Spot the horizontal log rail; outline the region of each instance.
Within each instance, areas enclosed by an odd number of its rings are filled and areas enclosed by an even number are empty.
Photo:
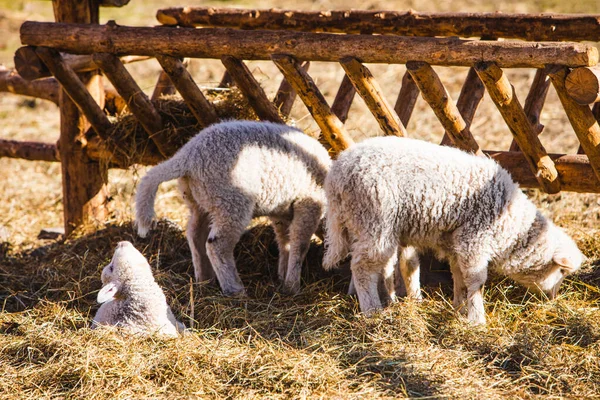
[[[250,29],[293,30],[311,32],[362,33],[391,34],[409,36],[445,36],[511,38],[533,41],[600,41],[600,15],[546,14],[478,13],[429,13],[410,11],[336,10],[328,11],[312,11],[265,9],[242,9],[199,7],[187,7],[183,8],[170,8],[158,10],[156,17],[161,24],[189,27],[205,26]]]
[[[49,78],[32,82],[24,79],[15,71],[13,70],[0,69],[0,92],[9,92],[15,94],[38,98],[50,101],[58,105],[58,99],[60,87],[59,83],[53,78]]]
[[[15,68],[19,73],[21,77],[27,80],[33,80],[52,76],[50,71],[35,52],[34,46],[23,46],[15,52],[14,60]],[[66,64],[77,73],[93,71],[99,68],[93,61],[91,55],[81,55],[63,54],[62,57]],[[125,56],[121,58],[121,62],[125,64],[151,59],[147,56]]]
[[[586,193],[600,193],[600,181],[596,177],[587,157],[583,155],[550,154],[549,156],[554,162],[559,173],[562,191],[568,191]],[[55,144],[47,143],[17,141],[0,139],[0,158],[5,157],[39,161],[60,162],[59,156]],[[507,170],[509,170],[515,181],[525,188],[540,188],[538,181],[530,170],[524,155],[520,152],[513,152],[491,151],[483,151]],[[103,141],[95,135],[87,138],[86,154],[90,159],[105,162],[112,160],[111,168],[127,168],[134,163],[142,165],[154,165],[164,159],[163,155],[152,153],[139,154],[136,159],[118,162],[112,158],[112,153],[108,152]]]
[[[50,47],[73,54],[111,53],[117,55],[155,56],[161,54],[177,57],[218,58],[230,56],[243,60],[269,60],[272,54],[287,54],[300,61],[325,61],[336,62],[346,57],[354,57],[364,63],[384,63],[403,64],[410,60],[422,61],[434,65],[459,66],[471,66],[479,62],[492,61],[505,68],[522,67],[541,68],[547,64],[558,64],[571,67],[596,65],[600,57],[596,47],[579,43],[537,42],[505,42],[470,40],[454,38],[416,38],[397,36],[359,35],[346,35],[284,31],[256,31],[251,34],[240,30],[213,28],[202,29],[159,27],[129,27],[112,24],[102,25],[71,24],[38,22],[25,22],[21,27],[21,42],[28,45]]]
[[[60,158],[56,144],[48,143],[24,141],[20,141],[0,139],[0,157],[23,159],[33,161],[43,161],[56,162],[60,161]]]

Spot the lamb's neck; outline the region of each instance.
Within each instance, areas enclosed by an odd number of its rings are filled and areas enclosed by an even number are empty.
[[[547,220],[523,194],[519,192],[519,196],[507,208],[506,212],[502,213],[495,226],[494,233],[494,238],[499,243],[504,243],[505,245],[498,249],[492,262],[493,266],[508,275],[522,270],[533,263],[535,254],[540,254],[539,249],[535,248],[545,244],[539,240],[540,233],[544,231],[544,226],[548,224]]]

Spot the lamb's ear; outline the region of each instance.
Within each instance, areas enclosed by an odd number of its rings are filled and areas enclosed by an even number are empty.
[[[558,252],[560,253],[555,253],[553,257],[553,261],[557,264],[566,269],[571,273],[579,269],[580,265],[578,265],[574,259],[570,254],[563,252]]]
[[[103,303],[114,300],[119,290],[120,286],[113,282],[109,282],[109,283],[102,287],[98,294],[97,298],[97,302],[99,303]]]

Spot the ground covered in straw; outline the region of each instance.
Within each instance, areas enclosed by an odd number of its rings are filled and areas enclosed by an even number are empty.
[[[425,300],[419,303],[402,300],[370,319],[360,315],[356,299],[345,294],[349,280],[345,272],[324,273],[320,266],[323,246],[315,240],[303,270],[303,291],[296,298],[278,294],[276,275],[277,250],[271,229],[257,221],[237,247],[236,258],[249,295],[246,299],[225,299],[218,289],[193,283],[191,257],[183,232],[188,215],[173,182],[163,184],[157,198],[157,213],[162,221],[147,240],[138,238],[131,227],[133,195],[143,167],[109,171],[110,216],[106,224],[83,229],[67,239],[36,239],[40,229],[63,225],[60,165],[0,158],[0,399],[73,398],[77,399],[150,398],[472,398],[600,398],[600,202],[597,195],[564,193],[552,196],[527,191],[541,211],[572,234],[589,259],[582,271],[566,281],[557,300],[550,301],[533,295],[503,278],[492,276],[485,290],[488,327],[471,328],[456,316],[451,307],[451,288],[447,285],[425,287]],[[117,241],[129,240],[147,256],[176,316],[190,328],[189,334],[175,340],[127,337],[108,329],[91,331],[88,325],[98,307],[95,300],[100,284],[100,271],[109,261]],[[369,0],[297,0],[292,7],[317,10],[354,8],[434,11],[571,12],[600,13],[598,0],[572,2],[455,0],[451,2]],[[55,105],[0,93],[0,138],[57,142],[60,116]],[[19,46],[18,29],[23,20],[52,20],[52,4],[20,0],[0,1],[0,61],[10,67],[15,49]],[[575,153],[579,144],[552,87],[540,119],[546,127],[540,139],[549,152]],[[507,150],[513,138],[498,112],[486,94],[470,129],[485,149]],[[123,9],[102,9],[101,20],[116,19],[120,25],[155,25],[156,8],[187,5],[177,0],[133,1]],[[444,130],[427,104],[420,97],[407,128],[409,136],[440,143]],[[346,127],[355,140],[383,133],[359,98],[354,101]],[[337,63],[312,63],[310,73],[331,105],[344,73]],[[395,102],[406,67],[398,65],[369,65],[389,102]],[[224,69],[219,60],[191,60],[189,70],[205,92],[220,82]],[[246,62],[269,96],[274,96],[282,76],[271,62]],[[126,66],[146,93],[151,94],[158,76],[159,66],[154,60]],[[454,100],[458,97],[468,69],[434,67]],[[187,110],[176,108],[174,103],[162,102],[165,120],[176,114],[178,134],[188,135],[197,129]],[[523,104],[535,71],[519,69],[506,71]],[[289,2],[274,0],[267,2],[206,0],[201,5],[290,8]],[[319,131],[303,105],[297,100],[290,117],[309,134]],[[124,121],[123,130],[135,136],[139,130]]]
[[[275,398],[320,397],[357,398],[425,397],[480,398],[554,396],[595,397],[600,391],[600,275],[591,265],[564,285],[561,297],[549,303],[496,276],[486,290],[488,328],[470,328],[451,311],[449,287],[427,287],[424,302],[401,301],[370,319],[358,314],[357,300],[344,294],[348,281],[343,273],[327,274],[320,269],[322,248],[318,242],[313,243],[303,275],[305,285],[300,296],[290,297],[278,294],[276,276],[276,248],[270,228],[257,222],[237,247],[237,259],[250,296],[246,299],[225,299],[217,289],[192,283],[189,251],[183,232],[172,223],[162,222],[147,241],[137,238],[129,224],[116,225],[20,253],[4,248],[1,256],[0,279],[3,307],[0,319],[0,392],[3,398],[138,398],[142,397]],[[99,271],[109,261],[116,241],[130,240],[147,255],[176,315],[191,329],[183,338],[172,340],[128,337],[111,330],[89,330],[90,320],[97,307],[95,296],[100,286]],[[592,239],[583,249],[598,248],[598,242]]]

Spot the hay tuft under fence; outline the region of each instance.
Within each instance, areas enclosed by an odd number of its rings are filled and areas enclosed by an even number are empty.
[[[110,140],[106,143],[108,148],[120,159],[127,160],[126,164],[132,164],[138,162],[146,154],[160,154],[157,147],[151,140],[141,124],[126,107],[120,114],[113,118],[113,127],[109,134]],[[205,127],[196,120],[187,104],[177,95],[168,95],[153,101],[155,107],[161,117],[170,138],[175,147],[179,148]],[[247,100],[237,88],[229,89],[210,89],[205,92],[205,96],[214,106],[218,116],[222,120],[232,119],[245,120],[258,120],[257,116]]]

